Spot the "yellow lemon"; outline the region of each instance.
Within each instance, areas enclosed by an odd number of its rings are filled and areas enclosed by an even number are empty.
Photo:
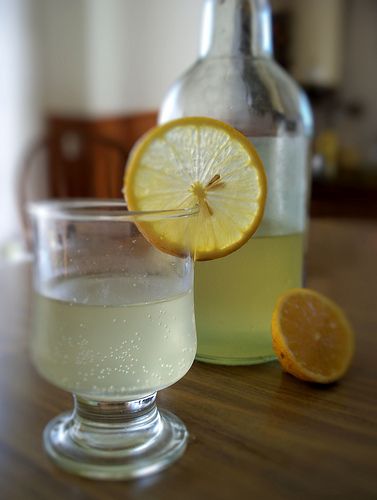
[[[127,165],[124,182],[124,193],[129,209],[139,211],[185,209],[197,205],[199,210],[198,215],[190,218],[189,227],[158,221],[142,225],[142,232],[157,247],[167,252],[179,255],[188,232],[191,242],[192,252],[196,260],[209,260],[224,256],[234,251],[244,244],[256,230],[262,218],[266,197],[266,178],[263,166],[257,152],[246,137],[230,126],[220,121],[204,117],[186,117],[156,127],[146,134],[137,144],[132,151]]]
[[[281,295],[275,306],[272,319],[272,336],[274,349],[284,370],[303,380],[321,383],[328,383],[333,382],[341,378],[349,367],[354,351],[354,334],[342,310],[331,300],[315,291],[307,289],[292,289]]]

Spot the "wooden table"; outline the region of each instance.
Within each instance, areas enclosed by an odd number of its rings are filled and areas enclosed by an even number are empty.
[[[374,222],[326,220],[312,221],[308,262],[308,285],[333,297],[347,312],[357,334],[357,351],[351,370],[340,383],[325,387],[306,384],[282,373],[277,362],[251,367],[225,367],[196,363],[185,378],[159,395],[159,404],[181,416],[191,433],[189,446],[183,458],[166,471],[140,480],[128,482],[100,482],[81,479],[60,471],[49,462],[42,449],[41,434],[46,422],[58,413],[71,407],[70,396],[46,383],[37,376],[28,360],[27,345],[30,328],[30,274],[26,265],[1,269],[0,384],[0,496],[1,500],[86,499],[233,499],[237,498],[270,499],[306,499],[310,498],[377,499],[377,419],[376,400],[377,392],[376,369],[377,335],[377,226]]]

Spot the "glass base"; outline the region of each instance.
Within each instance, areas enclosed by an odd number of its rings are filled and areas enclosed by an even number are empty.
[[[269,362],[277,360],[276,354],[254,357],[247,357],[243,358],[237,357],[225,357],[216,356],[202,355],[198,353],[195,359],[198,361],[212,364],[233,366],[250,365],[255,365]]]
[[[142,399],[134,401],[97,401],[84,399],[74,395],[75,405],[73,413],[62,414],[49,422],[44,431],[44,445],[48,455],[56,465],[67,471],[87,478],[113,480],[130,479],[158,472],[171,464],[184,453],[187,443],[188,433],[184,424],[173,414],[165,410],[158,411],[155,403],[156,393]]]

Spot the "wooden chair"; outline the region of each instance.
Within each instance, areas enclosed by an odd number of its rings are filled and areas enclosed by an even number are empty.
[[[65,198],[121,198],[124,171],[129,151],[119,142],[108,137],[98,135],[79,128],[73,128],[58,134],[51,133],[32,144],[25,157],[19,173],[18,192],[18,204],[27,246],[30,247],[30,226],[27,211],[27,204],[38,199]]]

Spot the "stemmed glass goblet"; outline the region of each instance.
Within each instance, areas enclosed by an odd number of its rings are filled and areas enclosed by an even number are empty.
[[[35,305],[31,349],[33,362],[39,373],[52,384],[72,393],[74,398],[74,411],[55,417],[44,430],[44,445],[48,454],[57,465],[68,471],[91,478],[114,479],[133,478],[161,470],[178,458],[184,451],[187,440],[187,431],[183,423],[173,414],[156,408],[156,392],[177,382],[190,368],[196,352],[196,337],[193,300],[193,265],[189,248],[180,256],[161,252],[144,237],[140,229],[144,225],[157,221],[164,224],[187,224],[190,218],[195,216],[195,209],[157,212],[129,212],[122,201],[49,201],[32,204],[29,210],[32,221],[35,253],[34,270]]]

